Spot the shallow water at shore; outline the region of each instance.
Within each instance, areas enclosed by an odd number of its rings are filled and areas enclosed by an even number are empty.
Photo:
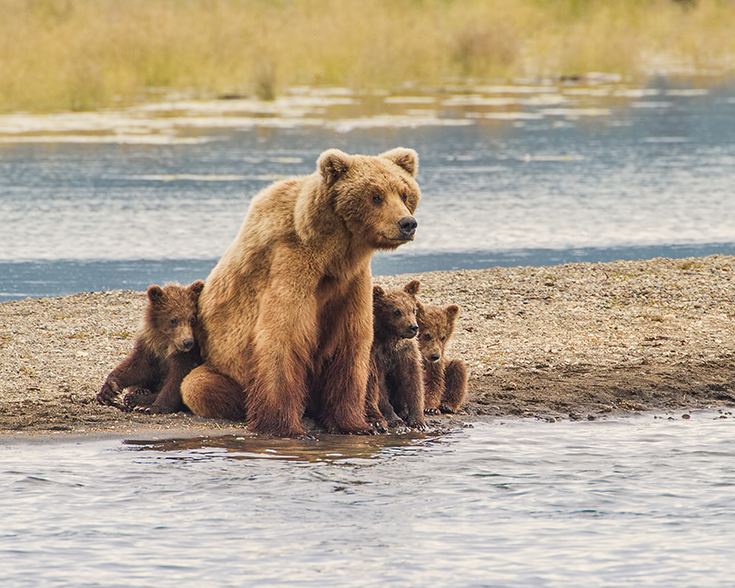
[[[735,450],[730,421],[719,414],[695,414],[689,419],[646,416],[621,420],[544,423],[526,420],[503,420],[425,437],[325,437],[311,442],[238,437],[173,440],[63,440],[47,442],[12,439],[0,443],[2,462],[0,493],[0,577],[11,586],[364,586],[385,582],[392,586],[702,586],[730,586],[735,477]]]

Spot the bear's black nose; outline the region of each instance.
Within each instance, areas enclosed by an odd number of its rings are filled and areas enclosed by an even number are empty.
[[[191,350],[194,346],[195,342],[193,338],[188,338],[183,340],[182,345],[184,350],[187,351]]]
[[[419,330],[419,326],[417,324],[413,324],[411,326],[410,324],[409,330],[413,333],[414,337],[418,332]]]
[[[433,362],[437,362],[440,358],[440,354],[436,353],[432,353],[430,356],[430,360]]]
[[[412,217],[408,216],[400,219],[397,223],[403,237],[408,239],[412,238],[418,225],[417,221]]]

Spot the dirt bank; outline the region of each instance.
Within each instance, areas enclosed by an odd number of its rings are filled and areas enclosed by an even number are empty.
[[[414,274],[376,279],[381,285],[396,286],[416,277],[422,281],[422,300],[437,304],[458,303],[462,309],[450,355],[466,360],[471,372],[469,397],[460,416],[429,418],[431,425],[451,424],[461,420],[512,415],[546,419],[593,419],[621,413],[657,410],[679,416],[692,409],[718,409],[724,419],[735,405],[735,283],[735,257],[713,256],[681,260],[661,259],[639,261]],[[231,423],[203,419],[184,414],[153,416],[125,412],[96,404],[94,397],[107,374],[131,348],[145,300],[144,292],[114,291],[79,294],[62,298],[30,299],[0,304],[0,435],[129,433],[147,430],[228,431],[241,429]]]

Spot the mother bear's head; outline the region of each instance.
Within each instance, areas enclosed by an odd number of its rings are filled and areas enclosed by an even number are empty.
[[[349,155],[335,148],[322,153],[317,162],[317,173],[312,176],[313,180],[298,198],[295,213],[296,231],[312,232],[316,228],[328,232],[342,226],[366,246],[372,249],[394,249],[403,244],[413,240],[418,224],[413,216],[420,198],[420,190],[414,178],[418,170],[418,155],[413,149],[396,148],[376,156]]]

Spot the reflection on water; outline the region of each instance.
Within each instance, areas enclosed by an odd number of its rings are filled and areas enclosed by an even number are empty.
[[[309,442],[230,437],[151,441],[11,440],[0,442],[0,578],[5,586],[160,586],[311,586],[315,587],[410,586],[533,586],[566,588],[570,586],[731,586],[732,529],[735,525],[735,442],[730,415],[694,413],[690,419],[644,416],[622,420],[544,423],[514,419],[484,423],[437,436],[371,438],[325,437]]]
[[[215,455],[224,456],[234,459],[260,459],[283,460],[294,462],[336,462],[344,460],[370,459],[381,453],[397,449],[403,449],[434,442],[438,439],[427,439],[426,435],[413,432],[399,435],[361,436],[324,434],[313,440],[287,439],[247,436],[226,435],[213,437],[201,437],[152,441],[128,440],[123,443],[141,451],[150,450],[169,452],[187,451],[187,455],[194,455],[204,457]]]

